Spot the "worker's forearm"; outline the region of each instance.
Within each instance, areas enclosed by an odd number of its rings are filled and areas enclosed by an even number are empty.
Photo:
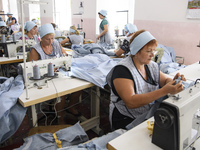
[[[143,94],[136,94],[131,97],[130,100],[127,101],[127,103],[125,102],[127,106],[127,107],[131,109],[140,107],[148,104],[168,94],[168,92],[163,88],[150,92]]]

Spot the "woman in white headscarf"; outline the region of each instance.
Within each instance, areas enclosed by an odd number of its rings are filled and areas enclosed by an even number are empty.
[[[130,53],[132,54],[125,58],[121,61],[111,70],[107,76],[107,82],[111,88],[111,95],[110,112],[109,116],[111,125],[114,130],[121,128],[126,128],[127,125],[137,120],[137,123],[140,123],[152,116],[154,111],[158,105],[162,100],[161,98],[168,94],[175,94],[183,90],[183,86],[180,81],[175,86],[176,80],[180,75],[181,80],[185,80],[184,76],[179,74],[179,73],[175,75],[174,79],[170,78],[159,70],[158,64],[152,61],[152,58],[154,55],[155,48],[157,47],[157,41],[149,32],[144,30],[141,30],[134,33],[130,40]],[[152,112],[151,115],[147,113]]]
[[[106,10],[102,10],[98,12],[100,20],[101,18],[102,20],[100,24],[99,29],[100,34],[98,35],[97,39],[100,39],[100,43],[103,43],[112,44],[112,40],[113,42],[111,35],[109,31],[109,23],[106,16],[107,16],[107,12]]]
[[[115,50],[115,55],[117,56],[121,56],[122,54],[126,54],[130,52],[129,43],[130,40],[133,34],[138,30],[136,26],[137,25],[134,25],[129,23],[127,24],[126,25],[124,29],[126,35],[126,39],[124,39],[123,43],[118,50]]]
[[[37,35],[37,25],[32,21],[27,21],[25,24],[24,28],[25,30],[25,39],[28,40],[26,39],[31,39],[35,41],[37,43],[41,42],[40,41],[40,39]],[[22,40],[22,37],[19,38]]]

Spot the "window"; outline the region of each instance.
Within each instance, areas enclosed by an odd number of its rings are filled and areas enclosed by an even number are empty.
[[[16,5],[17,7],[17,0],[4,0],[2,1],[3,5],[3,9],[5,14],[9,12],[10,13],[12,13],[15,18],[18,19],[18,11]],[[7,18],[9,17],[5,16],[5,20],[7,20]]]
[[[59,29],[62,30],[69,30],[69,29],[71,25],[71,0],[54,0],[54,8],[55,6],[54,13],[54,22],[57,24]]]
[[[98,12],[102,9],[104,9],[108,11],[108,15],[107,17],[110,24],[111,33],[114,37],[114,31],[117,27],[119,30],[119,35],[122,35],[122,30],[127,23],[133,23],[134,17],[134,7],[135,1],[133,0],[97,0],[97,19],[96,21],[97,25],[96,29],[96,33],[99,34],[99,25],[101,21],[99,18]],[[128,20],[127,18],[128,16]]]
[[[29,4],[29,16],[30,20],[28,21],[31,21],[33,19],[37,19],[39,22],[38,23],[40,24],[40,4]]]

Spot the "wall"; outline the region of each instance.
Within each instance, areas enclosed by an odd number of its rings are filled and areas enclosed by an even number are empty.
[[[53,0],[39,0],[42,2],[48,2],[48,4],[41,4],[40,7],[40,14],[41,18],[40,16],[41,24],[41,25],[53,22]]]
[[[86,39],[91,39],[96,42],[96,9],[96,0],[71,0],[72,16],[72,25],[75,25],[77,28],[79,23],[79,27],[81,27],[81,19],[83,20],[82,24],[83,32],[87,33],[86,34]],[[80,1],[84,3],[83,4],[84,9],[80,9],[79,7],[80,5]],[[78,13],[83,10],[84,11],[82,15],[73,15]]]
[[[145,29],[151,32],[157,39],[160,44],[174,48],[176,55],[185,57],[185,64],[187,65],[196,62],[200,60],[200,48],[197,47],[200,39],[199,35],[200,31],[200,20],[188,19],[186,17],[187,6],[188,0],[154,0],[150,1],[144,0],[135,0],[135,19],[134,23],[137,25],[138,29]]]

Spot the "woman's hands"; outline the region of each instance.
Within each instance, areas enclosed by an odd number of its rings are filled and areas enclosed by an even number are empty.
[[[163,88],[165,91],[166,92],[170,94],[175,94],[181,92],[183,90],[183,86],[180,80],[176,85],[176,81],[175,80],[179,78],[181,78],[182,81],[186,81],[185,77],[183,77],[185,76],[179,73],[178,73],[174,76],[173,81],[168,82],[167,84],[163,86]]]
[[[185,76],[179,73],[178,73],[174,76],[173,80],[178,79],[180,76],[181,78],[181,80],[186,81],[186,78],[184,77]]]
[[[169,82],[164,86],[162,87],[163,91],[164,89],[166,93],[172,94],[176,94],[182,91],[183,90],[183,86],[180,80],[175,86],[176,81],[174,80]]]

